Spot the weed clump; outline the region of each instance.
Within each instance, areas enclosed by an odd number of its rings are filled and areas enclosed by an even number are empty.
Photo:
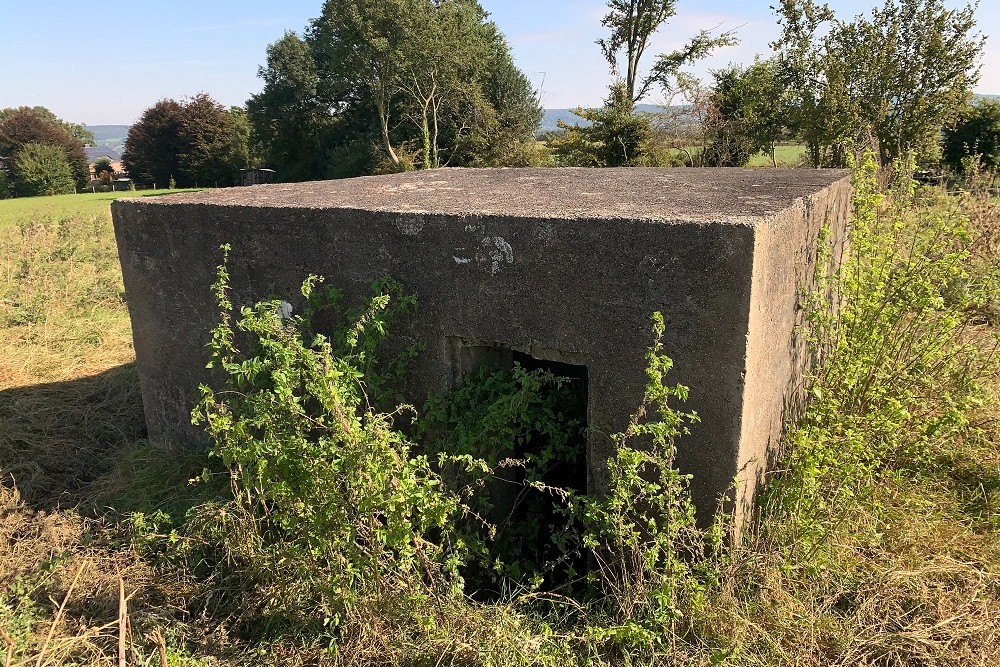
[[[363,382],[370,338],[383,336],[391,297],[388,290],[375,296],[364,310],[354,314],[337,336],[308,335],[306,317],[325,301],[337,301],[340,294],[318,289],[319,281],[311,277],[302,284],[302,296],[311,304],[305,315],[290,315],[280,302],[262,302],[232,318],[224,265],[215,290],[223,315],[213,334],[209,366],[223,372],[226,385],[219,392],[205,385],[193,421],[204,424],[214,444],[210,453],[222,461],[230,477],[232,496],[228,500],[197,507],[190,514],[184,530],[197,539],[186,559],[219,576],[235,575],[231,590],[241,590],[239,607],[285,623],[304,622],[336,627],[350,608],[365,599],[407,600],[418,605],[426,597],[449,596],[461,589],[456,566],[463,559],[464,545],[452,529],[465,509],[459,496],[447,488],[427,457],[416,453],[392,422],[406,407],[391,415],[371,409]],[[242,355],[236,346],[237,335],[250,340],[251,352]]]

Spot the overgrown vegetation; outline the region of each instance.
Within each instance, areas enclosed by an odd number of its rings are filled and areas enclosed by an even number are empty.
[[[619,437],[608,495],[598,499],[548,484],[552,462],[563,458],[578,422],[560,411],[574,384],[549,373],[515,369],[484,371],[455,395],[419,411],[438,417],[421,430],[410,427],[412,410],[378,411],[370,359],[400,292],[383,283],[363,309],[345,309],[331,290],[311,280],[304,286],[312,304],[339,307],[341,327],[323,337],[273,302],[224,317],[213,345],[213,362],[231,386],[207,392],[199,412],[216,438],[215,457],[163,457],[141,441],[141,411],[131,354],[108,217],[53,217],[0,226],[8,264],[3,280],[0,467],[5,472],[0,520],[0,625],[12,639],[12,664],[117,664],[120,638],[129,664],[156,664],[161,648],[168,665],[351,664],[733,664],[919,664],[991,665],[1000,660],[1000,439],[996,348],[1000,306],[1000,206],[990,197],[915,187],[903,178],[881,191],[871,163],[857,168],[853,251],[841,275],[820,287],[842,300],[836,318],[816,309],[810,336],[829,352],[812,385],[813,403],[787,438],[781,464],[752,523],[738,543],[722,546],[723,523],[704,533],[693,524],[686,480],[672,465],[674,443],[690,418],[672,407],[685,393],[666,379],[670,361],[655,344],[650,348],[647,406]],[[515,555],[481,548],[501,526],[480,502],[499,478],[550,506],[543,520],[568,525],[570,542],[540,555],[532,574],[494,565]],[[475,561],[500,584],[489,600],[471,598]],[[577,550],[587,555],[575,578],[547,565]],[[534,446],[518,448],[517,437],[532,437]]]

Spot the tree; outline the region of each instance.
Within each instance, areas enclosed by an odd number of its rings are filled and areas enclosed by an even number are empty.
[[[23,106],[15,108],[0,109],[0,123],[14,113],[27,110],[31,112],[35,115],[58,124],[62,126],[74,139],[77,139],[84,144],[93,144],[95,140],[93,133],[88,130],[85,125],[65,121],[59,118],[51,111],[47,108],[42,106],[31,107]]]
[[[249,140],[246,121],[242,121],[242,110],[235,112],[228,110],[206,94],[202,93],[181,102],[167,99],[158,102],[144,112],[139,121],[130,128],[122,160],[131,177],[138,182],[166,185],[172,180],[180,187],[190,187],[198,185],[235,185],[239,179],[239,170],[247,165],[249,158]]]
[[[19,148],[14,161],[14,187],[19,196],[36,196],[74,193],[76,191],[72,169],[65,153],[59,146],[37,143],[29,143]]]
[[[565,132],[564,136],[554,140],[551,144],[558,161],[564,165],[607,167],[640,166],[649,165],[647,146],[653,133],[649,114],[636,114],[634,104],[624,81],[616,81],[611,87],[604,105],[596,109],[574,109],[575,114],[591,123],[587,127],[569,126],[560,122],[560,126]]]
[[[263,163],[275,168],[280,179],[287,181],[297,181],[323,178],[326,165],[326,152],[331,128],[334,124],[329,105],[322,102],[319,97],[320,78],[310,45],[293,32],[286,32],[282,38],[267,47],[267,64],[258,69],[258,75],[264,82],[263,90],[248,100],[247,111],[254,135],[260,138]]]
[[[775,146],[785,133],[787,110],[784,87],[775,62],[758,60],[748,67],[732,66],[713,72],[715,83],[709,101],[709,113],[705,123],[708,142],[706,150],[706,163],[715,166],[745,166],[753,155],[762,151],[771,156],[772,165],[776,166]]]
[[[817,166],[844,166],[850,149],[873,148],[884,165],[909,152],[925,158],[934,154],[942,126],[953,120],[968,99],[978,76],[977,60],[983,48],[984,37],[973,33],[977,3],[952,11],[940,0],[885,0],[884,6],[848,22],[838,20],[827,5],[817,5],[815,0],[783,0],[777,10],[784,33],[774,45],[782,75],[792,99],[788,108],[792,129],[806,141],[811,162]]]
[[[612,31],[609,36],[597,41],[609,64],[613,75],[620,76],[619,58],[623,51],[625,59],[625,91],[634,104],[644,99],[655,83],[669,91],[673,86],[673,80],[680,68],[704,57],[717,47],[736,44],[735,36],[730,31],[714,38],[708,30],[702,30],[681,49],[658,56],[649,74],[641,75],[639,69],[651,38],[663,24],[676,15],[676,0],[607,0],[608,12],[602,20],[602,25]]]
[[[201,93],[190,99],[184,104],[180,128],[181,150],[178,156],[180,167],[178,181],[184,187],[195,185],[233,185],[237,183],[240,169],[246,166],[248,155],[244,150],[247,138],[237,133],[238,127],[229,111],[205,93]]]
[[[671,95],[682,77],[681,68],[707,55],[715,48],[736,43],[732,32],[713,37],[709,31],[702,30],[681,49],[658,56],[647,74],[640,73],[641,63],[652,37],[675,13],[676,0],[607,0],[608,11],[601,24],[610,29],[610,35],[597,41],[610,67],[612,75],[619,77],[611,85],[604,106],[599,109],[574,109],[575,114],[589,121],[590,125],[583,127],[562,126],[567,135],[553,144],[556,156],[562,163],[591,164],[597,166],[619,166],[656,165],[670,162],[670,157],[652,149],[651,139],[654,135],[651,117],[635,113],[635,104],[646,97],[655,84]],[[625,66],[623,79],[619,61],[623,56]]]
[[[1000,172],[1000,101],[983,99],[963,110],[956,122],[945,128],[943,136],[943,162],[957,173],[964,173],[971,164],[990,172]]]
[[[12,162],[20,150],[28,144],[41,144],[58,147],[62,150],[70,166],[77,187],[85,187],[89,181],[89,166],[82,142],[72,136],[63,123],[56,118],[47,110],[41,107],[32,108],[22,107],[15,109],[8,109],[0,113],[0,157]]]
[[[260,166],[260,147],[257,138],[253,132],[247,109],[239,106],[231,106],[229,110],[229,118],[232,125],[232,138],[229,148],[232,158],[232,164],[237,171],[244,168],[255,168]]]
[[[126,140],[122,158],[123,166],[133,180],[139,183],[155,185],[165,187],[171,178],[176,178],[181,172],[179,155],[183,149],[183,142],[181,137],[184,109],[182,104],[172,99],[162,99],[144,111],[139,120],[130,127]]]
[[[284,180],[433,167],[516,163],[529,158],[541,112],[526,77],[515,68],[506,41],[476,0],[331,0],[325,3],[320,17],[312,22],[303,41],[291,32],[268,49],[268,65],[259,72],[265,82],[264,91],[247,102],[255,132],[266,140],[270,161],[286,163],[278,175]]]
[[[109,159],[105,157],[102,157],[95,161],[94,166],[94,173],[96,177],[100,178],[102,173],[114,174],[114,170]]]
[[[469,128],[465,140],[456,144],[451,163],[480,167],[497,166],[520,167],[536,165],[543,159],[533,137],[542,120],[544,113],[528,78],[514,63],[504,36],[497,32],[490,37],[492,49],[488,56],[486,79],[474,96],[481,95],[482,99],[476,108],[477,116]]]

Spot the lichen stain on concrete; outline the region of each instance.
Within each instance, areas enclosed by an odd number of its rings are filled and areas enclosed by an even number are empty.
[[[547,222],[540,222],[537,226],[535,233],[538,239],[546,243],[554,241],[556,234],[555,226]]]
[[[456,264],[468,264],[472,262],[471,258],[468,258],[456,256],[453,255],[453,258]]]
[[[513,250],[509,243],[500,236],[484,238],[481,243],[481,251],[476,254],[476,261],[487,266],[490,275],[495,276],[503,270],[505,264],[512,264],[514,260],[514,255]]]
[[[416,236],[423,230],[425,222],[420,216],[412,215],[400,215],[396,221],[396,228],[403,234],[409,236]]]

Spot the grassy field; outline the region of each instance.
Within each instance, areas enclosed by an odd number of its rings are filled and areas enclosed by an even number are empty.
[[[1000,326],[1000,201],[928,190],[866,201],[873,237],[859,236],[854,246],[865,275],[885,279],[845,283],[846,319],[839,321],[833,360],[816,380],[814,407],[788,438],[786,452],[754,525],[726,554],[669,623],[656,627],[617,620],[605,607],[517,592],[495,604],[448,598],[363,605],[332,631],[319,624],[273,626],[219,601],[257,595],[256,589],[233,591],[223,563],[215,570],[170,557],[169,545],[204,539],[197,533],[174,532],[156,510],[183,521],[185,510],[204,500],[186,482],[209,464],[197,456],[168,456],[147,447],[127,315],[108,206],[116,193],[0,201],[0,636],[0,665],[190,665],[618,665],[995,665],[1000,663],[1000,385],[995,354]],[[303,582],[300,571],[288,573],[290,586]]]
[[[776,146],[774,159],[778,167],[790,167],[801,166],[806,157],[806,147],[803,145],[789,145],[781,144]],[[754,167],[763,167],[772,166],[771,156],[762,153],[753,156],[747,166]]]
[[[27,198],[0,199],[0,225],[15,223],[22,220],[35,221],[51,218],[72,218],[98,216],[103,217],[108,213],[110,201],[121,198],[158,196],[187,190],[136,191],[130,191],[99,193],[90,193]]]

